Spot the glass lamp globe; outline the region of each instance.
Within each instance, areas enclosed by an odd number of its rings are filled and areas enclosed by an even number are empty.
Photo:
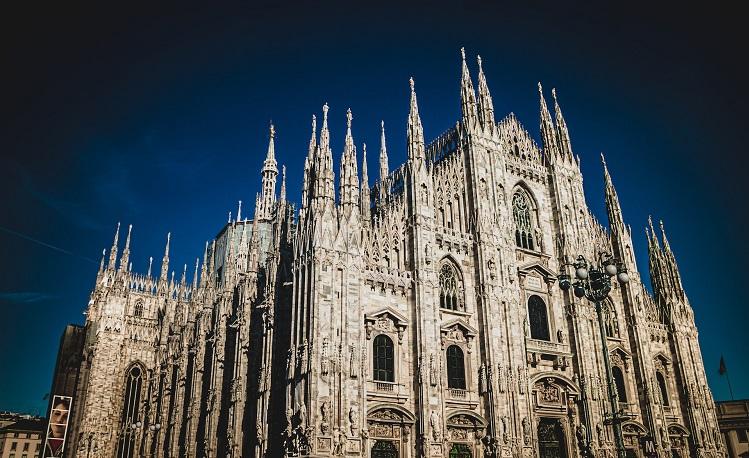
[[[160,423],[157,423],[155,426],[155,428],[156,430],[160,430],[161,426]]]
[[[627,272],[619,272],[617,278],[620,283],[625,284],[629,282],[629,276]]]
[[[576,277],[581,280],[584,280],[588,278],[588,270],[584,267],[578,267],[575,272]]]
[[[609,276],[613,276],[617,274],[617,268],[615,264],[611,263],[610,263],[605,266],[605,270],[606,272]]]
[[[574,295],[579,298],[581,298],[585,296],[585,289],[581,286],[575,286],[574,291]]]

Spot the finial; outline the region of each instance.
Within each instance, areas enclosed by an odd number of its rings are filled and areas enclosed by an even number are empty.
[[[165,251],[165,256],[167,256],[169,255],[170,245],[170,240],[171,234],[172,233],[168,232],[167,237],[167,239]]]
[[[461,56],[464,61],[465,59],[465,48],[463,47],[462,46],[460,50],[461,52]]]
[[[312,128],[313,134],[316,130],[316,115],[313,114],[312,117]]]
[[[477,60],[479,67],[480,71],[483,71],[482,66],[482,60],[480,55],[477,55]]]
[[[237,216],[237,220],[240,220],[241,218],[242,201],[240,199],[238,202],[238,209]]]
[[[555,102],[556,102],[556,92],[555,88],[552,88],[551,92],[552,94],[552,96]]]
[[[323,106],[323,122],[326,123],[327,121],[327,115],[329,108],[329,107],[326,101]]]
[[[125,245],[125,249],[128,249],[130,244],[131,234],[132,229],[133,225],[131,223],[128,228],[128,232]]]
[[[538,82],[538,87],[539,95],[540,93],[543,97],[543,90],[541,82]]]
[[[410,88],[412,93],[415,92],[415,85],[413,77],[410,77],[409,81],[410,83]]]
[[[347,111],[347,127],[350,131],[351,127],[352,121],[353,118],[352,113],[350,108],[348,108]]]
[[[270,138],[273,139],[275,135],[275,129],[272,120],[270,122],[269,132],[270,130]]]
[[[148,268],[147,277],[149,277],[150,278],[152,274],[152,270],[153,256],[149,257],[149,264]]]
[[[231,223],[232,221],[232,213],[230,210],[228,213],[228,223]]]
[[[384,133],[384,120],[381,120],[381,129]]]
[[[605,169],[607,169],[607,165],[604,154],[603,152],[600,152],[601,161],[604,168]]]

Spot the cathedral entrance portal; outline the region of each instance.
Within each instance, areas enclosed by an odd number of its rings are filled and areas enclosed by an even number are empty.
[[[566,445],[564,434],[559,419],[554,419],[542,418],[539,423],[538,428],[539,454],[540,458],[567,458]]]
[[[398,451],[396,446],[394,442],[392,441],[376,440],[372,448],[371,454],[371,458],[398,458]]]

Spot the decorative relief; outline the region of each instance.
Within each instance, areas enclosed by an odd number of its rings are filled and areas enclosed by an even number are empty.
[[[440,415],[436,410],[432,410],[430,414],[429,420],[432,431],[432,436],[434,441],[440,441],[442,437],[442,430],[441,419]]]
[[[561,403],[561,391],[559,387],[553,384],[553,378],[547,378],[542,382],[536,383],[535,388],[539,396],[539,400],[545,403]]]

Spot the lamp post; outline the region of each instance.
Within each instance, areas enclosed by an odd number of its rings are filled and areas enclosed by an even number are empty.
[[[612,289],[611,280],[614,276],[621,285],[629,282],[629,276],[626,269],[621,262],[614,258],[611,254],[601,252],[598,257],[598,264],[591,264],[580,254],[574,263],[565,264],[565,266],[571,265],[575,270],[575,281],[563,270],[558,277],[560,289],[567,292],[571,287],[575,296],[579,298],[586,298],[595,304],[603,348],[603,358],[606,374],[608,395],[611,406],[611,413],[606,415],[604,423],[613,425],[617,454],[619,458],[626,458],[626,451],[624,447],[621,423],[631,417],[618,408],[618,394],[613,379],[606,337],[602,304]]]

